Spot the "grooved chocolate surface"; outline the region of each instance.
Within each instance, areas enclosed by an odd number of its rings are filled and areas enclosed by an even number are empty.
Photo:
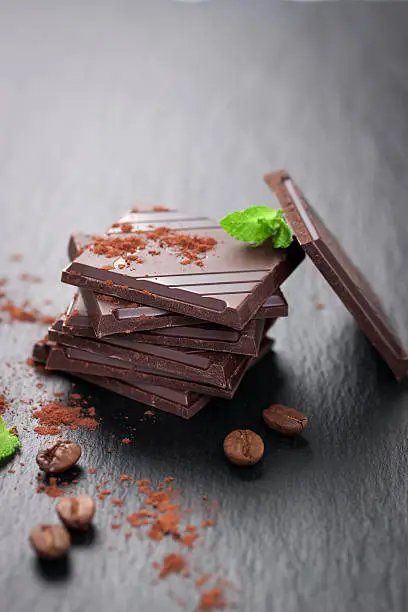
[[[160,215],[145,213],[130,213],[123,218],[134,233],[147,231],[149,226],[163,226],[201,238],[210,237],[216,241],[214,248],[206,253],[202,260],[203,268],[198,267],[193,263],[182,266],[183,257],[178,255],[170,248],[163,247],[155,241],[150,246],[157,251],[157,255],[149,255],[149,247],[137,253],[143,259],[143,263],[127,262],[121,257],[109,257],[97,254],[89,247],[62,272],[62,281],[101,293],[115,296],[229,326],[241,330],[269,296],[276,291],[302,260],[305,256],[296,241],[287,249],[273,249],[269,240],[256,249],[238,241],[227,235],[214,220],[171,211]],[[108,230],[120,239],[126,236],[119,227]]]
[[[82,292],[88,312],[91,318],[96,337],[102,337],[110,334],[163,328],[181,325],[190,325],[195,324],[197,320],[180,314],[172,313],[153,307],[125,301],[113,296],[106,295],[83,289]],[[269,319],[288,316],[288,305],[280,289],[277,289],[273,295],[269,296],[255,314],[254,318]],[[90,242],[92,237],[84,234],[74,234],[70,237],[68,252],[71,261],[80,255]],[[135,213],[128,213],[121,220],[135,217]],[[160,213],[154,213],[155,217]]]
[[[345,252],[338,241],[330,232],[297,185],[286,171],[279,171],[265,176],[265,180],[277,196],[293,232],[310,258],[354,317],[361,328],[390,367],[398,380],[406,377],[408,370],[408,355],[397,338],[377,296],[360,271]]]

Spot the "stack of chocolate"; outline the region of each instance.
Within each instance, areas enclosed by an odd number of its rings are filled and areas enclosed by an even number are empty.
[[[66,372],[151,406],[189,419],[213,397],[231,398],[249,367],[270,350],[271,344],[265,334],[278,317],[287,317],[288,307],[279,287],[305,256],[296,241],[287,249],[274,250],[270,243],[254,248],[231,238],[212,220],[158,207],[140,207],[132,210],[111,226],[104,236],[73,235],[69,243],[70,265],[62,272],[62,280],[79,288],[67,310],[51,327],[46,341],[35,346],[33,357],[38,361],[46,361],[47,369]]]
[[[158,207],[133,209],[111,226],[104,236],[73,236],[68,244],[71,262],[61,275],[63,281],[79,288],[65,315],[56,321],[50,330],[46,341],[34,347],[34,360],[45,362],[48,369],[68,372],[93,383],[157,408],[189,419],[213,397],[231,398],[248,368],[270,350],[271,342],[264,336],[277,317],[287,316],[287,305],[279,287],[304,258],[304,250],[341,299],[399,379],[406,377],[408,370],[408,355],[397,338],[373,291],[286,172],[278,172],[264,177],[278,198],[295,238],[288,249],[274,249],[270,240],[255,248],[233,239],[213,220]]]

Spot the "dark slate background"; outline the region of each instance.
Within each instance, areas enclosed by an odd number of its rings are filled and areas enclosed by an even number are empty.
[[[254,203],[273,204],[273,198],[262,181],[263,173],[283,166],[289,170],[321,214],[368,275],[408,344],[407,289],[408,6],[404,4],[274,4],[265,0],[215,0],[205,3],[106,1],[17,1],[0,3],[0,138],[1,274],[11,277],[6,293],[20,304],[24,299],[54,315],[62,310],[73,292],[58,283],[70,231],[101,231],[127,208],[143,200],[216,216]],[[233,402],[216,401],[189,423],[161,414],[154,423],[143,417],[143,406],[81,384],[76,388],[90,395],[103,424],[96,433],[72,432],[85,449],[78,491],[88,491],[110,470],[117,498],[125,491],[117,479],[120,473],[157,480],[171,474],[184,492],[185,505],[193,504],[193,522],[200,520],[203,493],[221,503],[217,521],[190,555],[191,565],[233,581],[227,600],[242,612],[383,612],[407,609],[407,467],[408,421],[406,388],[399,386],[314,267],[307,261],[284,286],[292,312],[275,327],[276,351],[248,375]],[[0,609],[9,612],[176,611],[182,609],[172,595],[185,600],[184,610],[194,610],[198,599],[193,579],[174,577],[155,585],[153,563],[178,547],[166,540],[156,547],[134,535],[129,541],[109,528],[114,510],[109,500],[99,503],[94,539],[75,548],[68,567],[51,570],[38,565],[27,545],[27,531],[35,522],[53,519],[53,499],[35,494],[35,453],[41,441],[34,435],[30,408],[19,402],[71,389],[69,380],[57,376],[46,379],[47,394],[36,390],[37,378],[23,362],[45,328],[23,323],[0,326],[2,384],[16,400],[8,421],[20,426],[23,452],[0,472]],[[251,427],[265,437],[266,452],[262,467],[250,472],[231,469],[222,458],[222,437],[235,427]],[[309,414],[310,427],[303,440],[293,443],[264,429],[260,411],[271,402],[284,402]],[[126,511],[138,510],[141,501],[132,487],[127,492]],[[29,270],[43,277],[40,285],[19,281],[18,274]],[[23,253],[22,263],[9,263],[10,254]],[[133,441],[128,447],[120,442],[125,435]],[[98,470],[93,478],[87,473],[90,466]]]

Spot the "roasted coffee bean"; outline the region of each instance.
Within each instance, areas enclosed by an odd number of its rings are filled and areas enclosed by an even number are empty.
[[[263,418],[267,426],[288,436],[295,436],[300,434],[308,427],[308,419],[306,415],[292,408],[277,404],[271,406],[263,411]]]
[[[47,473],[51,474],[55,474],[63,472],[67,470],[77,463],[81,455],[81,447],[77,444],[71,441],[64,439],[59,439],[50,446],[40,450],[37,455],[36,460],[40,468]]]
[[[71,545],[71,539],[67,530],[62,525],[46,524],[41,524],[36,526],[31,530],[29,538],[31,545],[39,557],[43,559],[55,560],[64,557],[67,553]]]
[[[62,497],[57,504],[57,512],[61,520],[68,528],[82,530],[88,529],[95,513],[95,504],[92,498],[86,494],[82,496],[72,497]]]
[[[264,444],[262,438],[254,432],[250,430],[234,430],[225,438],[223,446],[225,455],[231,463],[241,466],[247,466],[254,465],[262,459],[264,452]]]

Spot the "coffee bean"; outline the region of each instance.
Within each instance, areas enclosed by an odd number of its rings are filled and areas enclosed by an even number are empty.
[[[95,504],[92,498],[86,494],[82,496],[72,497],[62,497],[57,504],[57,513],[64,524],[69,528],[74,529],[85,530],[89,528],[95,513]]]
[[[71,539],[69,533],[63,526],[51,524],[41,524],[36,526],[31,530],[29,538],[32,547],[40,558],[52,560],[64,557],[67,553],[71,545]]]
[[[36,458],[37,463],[42,470],[50,474],[55,474],[63,472],[67,470],[77,463],[81,455],[81,447],[77,444],[71,441],[64,439],[59,439],[50,446],[39,451]]]
[[[229,461],[235,465],[244,466],[254,465],[262,459],[264,452],[264,444],[262,438],[254,432],[250,430],[236,430],[228,434],[223,443],[224,452]]]
[[[263,411],[263,418],[267,426],[288,436],[295,436],[300,434],[308,427],[308,419],[306,415],[292,408],[277,404],[271,406]]]

